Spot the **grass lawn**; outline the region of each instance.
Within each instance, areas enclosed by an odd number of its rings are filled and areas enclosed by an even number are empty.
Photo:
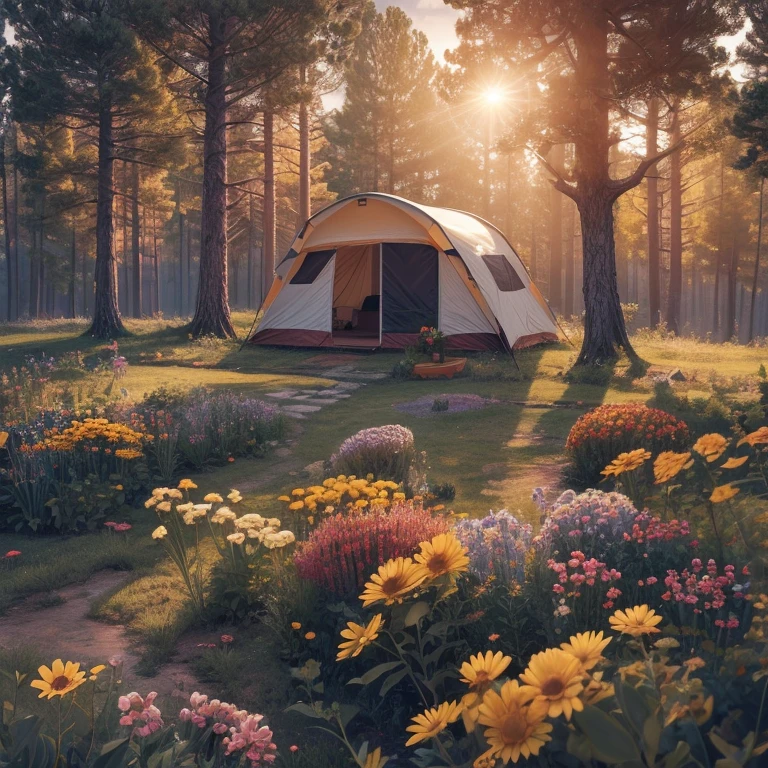
[[[449,381],[397,381],[389,377],[360,388],[350,397],[292,424],[285,445],[261,459],[244,459],[192,476],[204,492],[238,488],[244,495],[243,510],[274,516],[282,511],[275,497],[306,480],[305,466],[327,459],[343,439],[362,428],[391,423],[401,423],[414,431],[418,450],[426,452],[429,480],[454,484],[457,493],[452,507],[474,517],[503,506],[534,523],[539,515],[529,497],[534,486],[559,487],[565,438],[574,421],[587,409],[604,402],[647,401],[654,395],[650,378],[628,379],[625,362],[599,381],[569,381],[566,374],[576,355],[573,347],[561,344],[520,352],[517,357],[520,372],[511,358],[484,355],[470,358],[473,374]],[[0,577],[0,614],[19,600],[37,594],[46,596],[65,585],[84,581],[95,572],[107,568],[132,572],[127,582],[96,600],[90,614],[102,620],[122,623],[143,646],[145,673],[153,673],[168,659],[188,624],[177,576],[149,535],[157,522],[154,514],[142,508],[132,514],[133,528],[126,537],[99,535],[62,538],[0,534],[0,550],[21,549],[24,563]],[[131,335],[120,341],[120,351],[129,360],[128,373],[120,383],[135,400],[159,386],[226,388],[258,397],[280,389],[320,388],[334,383],[323,375],[328,368],[318,350],[286,350],[249,346],[239,351],[239,342],[210,340],[191,342],[178,321],[127,321]],[[692,395],[708,394],[725,377],[754,377],[768,355],[764,349],[640,337],[635,340],[638,353],[659,371],[681,368],[688,379],[678,387]],[[86,321],[54,321],[27,325],[0,325],[0,369],[23,363],[25,356],[45,354],[57,356],[77,349],[87,355],[103,350],[104,344],[81,336]],[[414,416],[398,410],[396,406],[424,396],[471,393],[497,401],[482,410]],[[348,354],[344,362],[364,372],[388,372],[400,357],[399,353]],[[230,665],[260,659],[271,641],[256,631]],[[202,677],[225,679],[233,670],[216,670],[217,659],[211,657],[197,670]],[[247,331],[253,316],[235,312],[235,324],[242,337]]]

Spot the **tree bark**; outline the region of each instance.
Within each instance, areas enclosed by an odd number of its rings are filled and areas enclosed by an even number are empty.
[[[9,219],[8,190],[7,183],[5,126],[0,134],[0,184],[2,192],[3,225],[4,231],[7,281],[7,296],[6,317],[9,322],[14,319],[13,310],[13,288],[14,284],[12,258],[12,232]]]
[[[736,335],[737,331],[737,321],[736,317],[737,309],[737,294],[739,251],[734,237],[731,248],[731,256],[728,271],[728,289],[726,311],[726,332],[725,341],[728,341]]]
[[[300,69],[300,81],[302,88],[302,93],[299,108],[299,186],[298,224],[300,228],[311,215],[311,186],[310,171],[311,165],[309,104],[305,93],[307,78],[306,66],[302,65]],[[251,306],[250,292],[248,306]]]
[[[566,318],[571,318],[574,314],[575,270],[575,250],[574,246],[575,234],[575,216],[576,210],[574,205],[568,200],[568,211],[566,219],[566,246],[564,255],[565,259],[565,291],[563,309],[563,313]]]
[[[178,291],[178,315],[183,317],[183,265],[184,243],[184,214],[181,209],[181,185],[177,180],[176,189],[176,211],[178,215],[179,251]]]
[[[549,284],[549,302],[555,312],[563,311],[561,294],[563,249],[562,244],[563,231],[562,201],[562,193],[552,186],[549,193],[550,215],[549,237],[550,241]],[[554,146],[551,151],[549,161],[555,169],[562,173],[565,160],[565,147],[562,143]]]
[[[660,317],[660,294],[659,213],[658,190],[658,169],[655,164],[648,171],[646,178],[647,204],[647,233],[649,310],[650,316],[649,323],[651,328],[657,327]],[[654,157],[658,152],[658,134],[659,102],[658,98],[654,97],[648,100],[647,109],[646,138],[646,157]]]
[[[670,156],[670,274],[667,301],[666,323],[669,330],[678,335],[680,334],[680,320],[682,289],[682,161],[681,150],[679,149]],[[673,145],[680,141],[680,129],[679,114],[676,108],[672,115],[672,126],[670,140]]]
[[[155,310],[158,316],[161,314],[160,303],[160,297],[161,293],[160,286],[160,263],[156,225],[155,209],[153,207],[151,211],[152,221],[153,258],[154,274],[154,290]]]
[[[264,187],[263,210],[263,260],[262,293],[265,297],[269,290],[274,276],[276,245],[276,212],[275,189],[274,154],[274,114],[268,110],[264,112]]]
[[[114,245],[114,202],[113,117],[110,104],[103,97],[99,113],[96,236],[96,259],[94,277],[95,290],[93,322],[85,334],[102,339],[108,339],[123,335],[127,332],[122,322],[118,304],[117,266]]]
[[[195,312],[190,328],[193,337],[211,335],[221,338],[235,338],[236,334],[232,325],[228,297],[227,256],[227,133],[226,70],[227,58],[226,41],[230,20],[211,14],[209,18],[209,38],[211,42],[208,71],[208,81],[205,100],[205,124],[203,140],[203,181],[201,215],[201,242],[199,276]]]
[[[748,342],[752,342],[754,335],[755,315],[761,253],[761,246],[763,223],[763,210],[764,194],[765,176],[761,176],[759,199],[758,226],[756,252],[752,283],[752,287],[748,333]]]
[[[142,317],[143,297],[143,265],[140,241],[141,228],[139,203],[140,175],[138,163],[132,163],[131,193],[131,239],[132,283],[132,316],[136,318]]]
[[[255,238],[255,220],[256,212],[254,195],[249,195],[248,239],[247,248],[248,248],[247,257],[247,305],[248,309],[252,309],[253,305],[254,283],[254,260]]]
[[[720,194],[718,206],[718,239],[717,252],[715,256],[715,271],[713,305],[713,326],[712,331],[715,341],[719,340],[718,338],[720,330],[720,288],[721,268],[723,264],[724,236],[724,184],[725,162],[721,152],[720,161]]]
[[[70,260],[70,274],[68,296],[70,318],[76,318],[76,293],[75,289],[76,283],[77,261],[76,260],[77,236],[76,227],[73,221],[71,229]]]

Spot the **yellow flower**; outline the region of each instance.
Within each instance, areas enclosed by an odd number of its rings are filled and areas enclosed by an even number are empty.
[[[0,432],[0,448],[3,448],[6,444],[9,437],[9,433],[7,431],[4,431]]]
[[[553,728],[551,724],[543,722],[545,714],[541,707],[537,708],[528,704],[530,693],[525,686],[519,686],[518,681],[507,681],[501,688],[499,694],[494,690],[487,691],[480,706],[479,723],[487,727],[483,734],[490,747],[478,760],[491,758],[489,765],[494,765],[497,758],[505,765],[510,762],[517,763],[521,755],[525,758],[538,755],[542,746],[552,739],[549,735]]]
[[[161,525],[154,530],[152,534],[152,538],[156,540],[162,539],[167,536],[168,532],[165,526]]]
[[[730,484],[725,484],[714,488],[712,493],[708,499],[713,503],[719,503],[730,499],[734,497],[739,493],[739,489]]]
[[[236,544],[242,544],[245,540],[245,534],[241,531],[229,534],[226,538],[230,542]]]
[[[117,484],[115,487],[115,489],[119,491],[123,491],[124,490],[124,486],[121,484]]]
[[[300,630],[302,626],[300,622],[295,621],[291,623],[291,628],[294,630]]]
[[[203,498],[204,502],[209,503],[223,503],[223,498],[220,494],[216,493],[209,493]]]
[[[563,714],[569,721],[573,711],[582,711],[583,705],[579,697],[583,689],[581,664],[577,658],[561,649],[551,649],[532,655],[527,668],[519,677],[526,685],[525,690],[534,696],[534,707],[539,707],[550,717],[557,717]]]
[[[291,494],[292,496],[303,497],[305,494],[305,490],[300,488],[297,488],[292,490]]]
[[[609,618],[609,622],[613,630],[636,637],[646,634],[651,634],[661,632],[656,626],[662,621],[662,617],[656,614],[654,609],[649,609],[648,604],[626,609],[626,611],[618,610]]]
[[[302,502],[300,499],[289,504],[289,509],[292,510],[299,510],[305,507],[303,500]]]
[[[63,696],[74,690],[85,682],[86,671],[80,671],[80,664],[68,661],[65,665],[61,659],[56,659],[49,668],[44,665],[39,667],[38,672],[41,679],[32,681],[30,686],[40,690],[39,698],[47,697],[49,700],[55,696]]]
[[[699,438],[692,449],[708,460],[706,462],[713,462],[721,456],[727,447],[727,439],[723,436],[717,433],[710,433]]]
[[[658,455],[654,462],[654,478],[656,484],[662,484],[668,482],[676,476],[679,472],[692,466],[693,462],[690,452],[679,453],[671,451],[664,451]]]
[[[764,426],[753,432],[747,435],[738,442],[739,447],[740,446],[745,443],[751,446],[760,445],[768,443],[768,426]]]
[[[166,512],[166,513],[171,511],[171,505],[169,501],[164,501],[156,504],[156,509],[161,512]]]
[[[460,679],[471,688],[479,688],[496,679],[505,671],[511,662],[511,657],[504,655],[500,650],[495,653],[488,651],[484,654],[471,655],[469,661],[462,664],[459,671],[464,676]]]
[[[395,492],[393,495],[393,499],[398,501],[403,500],[405,500],[406,496],[406,494],[402,492]]]
[[[362,509],[368,506],[368,501],[364,499],[359,499],[355,502],[354,506],[359,509]]]
[[[444,702],[437,707],[426,710],[412,719],[413,724],[406,727],[406,731],[413,734],[406,742],[407,747],[435,737],[446,728],[448,724],[455,722],[462,708],[458,702]]]
[[[90,675],[89,680],[96,681],[99,674],[105,669],[106,669],[106,665],[98,665],[90,669]]]
[[[381,752],[381,748],[377,747],[376,749],[368,753],[365,760],[364,768],[383,768],[389,760],[388,756],[382,757]]]
[[[278,497],[278,501],[285,502],[290,502],[291,500],[292,499],[288,496],[286,495],[282,495]]]
[[[373,642],[378,636],[379,631],[383,623],[381,614],[377,614],[368,624],[366,627],[352,622],[347,622],[347,628],[341,631],[341,636],[347,639],[338,645],[339,651],[337,655],[337,661],[339,661],[359,655],[367,645]]]
[[[603,631],[597,633],[590,631],[591,632],[578,633],[570,638],[568,643],[561,643],[561,649],[579,660],[583,670],[587,671],[592,669],[603,657],[602,653],[605,648],[610,642],[612,638],[603,639]]]
[[[741,466],[749,460],[749,456],[745,456],[741,457],[732,457],[722,464],[720,468],[723,469],[733,469],[737,468]]]
[[[651,453],[644,449],[637,449],[630,452],[621,453],[600,473],[607,477],[612,475],[618,476],[625,472],[633,471],[641,466],[651,457]]]
[[[154,506],[158,503],[157,498],[153,497],[151,497],[151,498],[145,501],[145,508],[149,509],[150,508]]]
[[[397,602],[402,602],[403,598],[419,586],[427,578],[427,573],[421,565],[415,563],[409,558],[400,557],[396,559],[391,559],[383,565],[379,566],[377,573],[373,574],[370,581],[365,584],[365,590],[360,596],[364,607],[382,600],[388,605]]]
[[[421,542],[420,551],[413,558],[427,570],[430,578],[436,578],[448,574],[457,574],[468,570],[469,559],[466,555],[467,550],[452,533],[444,533],[436,536],[429,542]]]
[[[312,631],[308,631],[304,636],[306,640],[310,641],[315,639],[316,637],[316,633]]]
[[[184,490],[198,489],[198,486],[190,479],[183,479],[179,481],[177,488]]]

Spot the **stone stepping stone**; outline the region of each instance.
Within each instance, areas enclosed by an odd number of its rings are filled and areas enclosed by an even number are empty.
[[[348,373],[344,373],[342,377],[357,380],[368,381],[379,380],[386,378],[389,375],[385,373],[375,373],[353,372]]]
[[[281,391],[269,393],[268,392],[266,396],[278,399],[291,399],[294,395],[298,394],[299,390],[281,390]]]
[[[282,410],[287,413],[292,414],[298,413],[301,414],[305,414],[317,412],[321,410],[321,406],[300,404],[292,405],[283,406]]]
[[[340,399],[352,397],[349,393],[342,392],[338,392],[334,390],[330,390],[322,393],[322,397],[331,396],[336,399]]]
[[[347,382],[339,381],[331,389],[335,391],[352,391],[356,390],[365,385],[364,383],[351,382]]]
[[[319,398],[313,398],[309,401],[320,406],[331,405],[336,403],[339,401],[335,398],[323,398],[317,397]]]

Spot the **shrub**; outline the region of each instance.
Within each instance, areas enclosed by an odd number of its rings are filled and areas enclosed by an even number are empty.
[[[334,472],[354,475],[361,477],[371,474],[378,478],[403,483],[407,482],[409,473],[415,459],[414,436],[410,430],[400,425],[386,425],[362,430],[345,440],[330,460]]]
[[[620,453],[640,448],[656,453],[666,450],[680,450],[690,440],[687,424],[668,413],[639,404],[599,406],[580,417],[572,428],[567,438],[566,447],[571,460],[571,468],[573,479],[583,485],[594,483],[601,479],[601,471]]]
[[[394,558],[411,555],[418,547],[420,542],[447,531],[450,527],[447,518],[440,516],[433,516],[429,510],[409,502],[402,502],[391,506],[388,511],[375,511],[351,517],[338,514],[323,521],[311,534],[307,542],[300,545],[294,558],[294,562],[301,577],[340,597],[354,597],[359,593],[365,582],[380,564]]]
[[[523,584],[526,553],[530,548],[532,540],[532,527],[527,524],[521,524],[507,509],[492,513],[481,519],[465,519],[456,525],[456,534],[458,538],[467,549],[470,560],[470,571],[482,582],[492,577],[506,584],[515,581]]]

